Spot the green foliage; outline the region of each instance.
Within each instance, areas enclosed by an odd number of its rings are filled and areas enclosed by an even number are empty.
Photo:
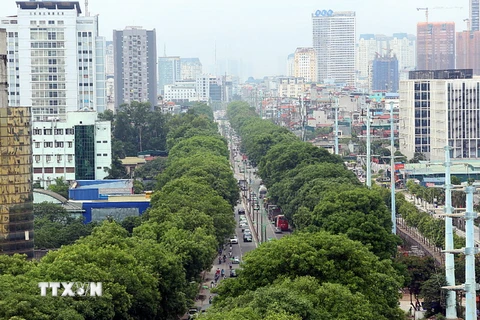
[[[446,306],[446,291],[441,288],[448,285],[447,284],[444,274],[437,273],[434,274],[427,280],[422,284],[421,289],[420,297],[424,299],[425,309],[426,307],[427,312],[425,316],[429,317],[435,314],[440,313],[444,314]]]
[[[403,319],[402,314],[397,305],[398,301],[398,290],[403,280],[397,275],[389,260],[379,261],[377,257],[357,242],[340,235],[334,235],[324,232],[318,232],[313,234],[307,233],[284,237],[279,240],[266,243],[245,255],[241,271],[237,279],[227,281],[218,288],[219,295],[216,299],[215,306],[218,302],[220,307],[226,308],[234,301],[240,301],[243,295],[263,289],[278,280],[309,276],[315,278],[319,284],[331,283],[336,285],[327,288],[323,296],[328,297],[339,293],[339,297],[348,295],[359,303],[363,301],[366,305],[365,312],[372,312],[372,319]],[[341,306],[332,299],[327,304],[319,294],[319,302],[324,304],[323,308],[338,311]],[[300,300],[296,307],[302,309]],[[357,298],[353,298],[351,294],[358,294]],[[312,294],[310,290],[305,290],[307,294]]]
[[[358,188],[347,191],[340,192],[334,191],[329,192],[315,208],[312,215],[312,224],[318,226],[322,229],[330,232],[334,234],[346,234],[350,239],[359,241],[368,247],[378,256],[383,259],[388,259],[395,256],[397,245],[400,244],[400,239],[391,233],[391,220],[390,213],[380,195],[376,191],[362,188]]]
[[[202,182],[209,185],[213,189],[233,206],[236,204],[239,197],[239,191],[236,179],[233,177],[229,162],[223,157],[213,155],[208,152],[198,152],[187,157],[179,158],[172,162],[168,167],[159,177],[158,182],[159,188],[167,184],[168,182],[181,177],[187,177],[197,182]]]
[[[432,257],[427,257],[407,256],[399,255],[396,260],[399,263],[403,265],[403,274],[405,281],[405,287],[407,287],[412,295],[416,298],[420,294],[420,290],[423,283],[431,277],[436,271],[435,262]]]
[[[112,154],[114,159],[118,157],[121,159],[127,156],[137,156],[137,153],[143,150],[165,150],[166,146],[166,139],[167,123],[169,116],[162,113],[161,110],[153,110],[148,102],[140,102],[134,101],[129,104],[122,104],[115,114],[109,110],[99,115],[99,119],[112,122]]]
[[[134,194],[142,194],[144,191],[144,186],[142,182],[138,180],[134,180],[133,183],[133,188]]]
[[[375,313],[371,304],[361,293],[353,293],[347,288],[338,284],[326,283],[320,284],[317,279],[307,276],[290,279],[279,279],[274,284],[262,287],[254,291],[248,291],[238,297],[230,298],[215,304],[214,308],[209,310],[206,319],[216,319],[218,314],[228,314],[230,308],[234,306],[233,311],[250,310],[254,315],[253,319],[264,319],[274,315],[280,315],[289,319],[372,319]]]
[[[147,179],[151,180],[156,178],[166,167],[167,159],[162,157],[158,157],[151,161],[148,161],[143,165],[136,169],[135,168],[134,174],[135,178],[142,179]]]
[[[342,159],[338,156],[330,154],[326,149],[316,147],[306,142],[297,141],[293,142],[288,142],[277,144],[270,149],[265,156],[260,159],[258,172],[268,186],[280,181],[284,178],[289,170],[291,170],[300,165],[305,165],[319,163],[335,163],[339,164],[343,163]]]
[[[117,157],[113,157],[111,167],[107,169],[106,170],[108,174],[105,178],[106,179],[122,179],[129,178],[125,166],[123,166],[122,161]]]
[[[55,183],[50,185],[48,188],[48,190],[55,192],[59,194],[65,198],[68,199],[69,197],[68,190],[69,192],[69,183],[62,179],[64,178],[60,177],[59,178],[55,178]]]
[[[74,218],[60,205],[46,202],[38,204],[34,204],[34,214],[35,248],[44,248],[46,249],[59,248],[63,245],[73,244],[79,238],[89,235],[97,224],[93,222],[84,225],[83,218]]]

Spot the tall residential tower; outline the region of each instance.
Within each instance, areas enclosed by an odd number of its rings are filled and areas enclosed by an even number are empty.
[[[150,102],[152,108],[156,106],[158,101],[157,92],[157,73],[156,62],[157,58],[156,43],[156,30],[146,30],[141,27],[134,27],[132,26],[120,31],[116,30],[113,31],[114,52],[114,70],[115,86],[114,90],[115,98],[115,110],[124,103],[129,103],[133,101],[144,102]]]
[[[455,26],[454,22],[421,22],[417,24],[417,70],[432,70],[451,69],[455,68]]]
[[[98,34],[98,16],[82,16],[79,1],[16,1],[17,7],[17,14],[1,18],[0,27],[6,29],[8,38],[7,47],[9,94],[9,106],[32,106],[33,120],[45,120],[54,118],[64,120],[68,111],[74,111],[86,109],[103,112],[106,105],[105,80],[105,39]]]
[[[318,10],[312,14],[313,26],[313,46],[316,52],[317,58],[317,70],[318,74],[317,79],[320,82],[327,82],[344,83],[348,85],[355,85],[355,59],[356,21],[355,12],[349,11],[344,11],[334,12],[331,10]]]

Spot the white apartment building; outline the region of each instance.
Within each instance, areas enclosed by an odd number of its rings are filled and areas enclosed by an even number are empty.
[[[421,152],[431,161],[444,161],[444,146],[452,146],[451,155],[452,159],[473,159],[480,158],[480,98],[480,78],[460,79],[439,79],[419,79],[400,81],[399,131],[400,135],[400,149],[408,158],[412,158],[415,152]]]
[[[369,66],[375,57],[377,51],[378,53],[377,41],[374,34],[362,34],[357,45],[357,56],[356,63],[357,77],[357,81],[367,83],[370,74],[369,71]]]
[[[180,77],[182,81],[190,81],[194,80],[199,76],[202,74],[202,64],[199,59],[200,58],[180,58]]]
[[[165,85],[164,88],[164,100],[169,101],[178,102],[176,103],[192,101],[197,99],[196,82],[192,81],[180,81],[182,82],[177,82],[173,84]]]
[[[282,97],[291,98],[298,98],[305,95],[309,88],[304,79],[303,78],[285,77],[279,77],[277,80],[278,84],[277,88],[278,96],[284,98]]]
[[[312,48],[297,48],[294,55],[294,77],[300,78],[304,78],[305,82],[311,83],[312,82],[316,82],[317,76],[317,68],[315,50]]]
[[[355,69],[355,63],[356,57],[355,53],[356,33],[356,21],[355,12],[349,11],[340,11],[336,12],[323,10],[318,10],[312,14],[313,26],[313,46],[316,52],[317,58],[317,73],[318,71],[317,81],[325,83],[344,83],[348,85],[354,85],[356,80]]]
[[[114,76],[114,48],[113,41],[106,41],[106,52],[105,65],[106,77],[109,78],[113,78]]]
[[[0,18],[0,28],[6,28],[8,40],[7,46],[9,97],[9,106],[31,106],[33,120],[37,121],[44,120],[54,117],[64,121],[67,112],[79,110],[86,108],[101,112],[106,108],[105,78],[105,39],[98,34],[98,16],[82,16],[79,1],[16,1],[18,14]]]
[[[107,121],[97,121],[97,111],[77,111],[75,112],[67,112],[65,121],[59,121],[54,117],[40,121],[33,121],[32,126],[33,172],[34,182],[38,182],[43,187],[47,187],[57,178],[62,178],[66,181],[102,179],[109,174],[104,170],[110,168],[112,162],[111,147],[111,123]]]

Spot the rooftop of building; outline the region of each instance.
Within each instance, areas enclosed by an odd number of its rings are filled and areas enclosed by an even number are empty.
[[[441,175],[445,173],[445,169],[444,165],[442,161],[432,161],[430,162],[424,162],[412,164],[406,164],[404,169],[406,173],[410,174],[421,175]],[[451,168],[451,174],[467,174],[480,173],[480,159],[455,159],[451,160],[452,164],[450,170]]]
[[[111,180],[76,180],[70,188],[71,189],[111,189],[132,188],[133,186],[133,181],[130,179],[113,179]]]
[[[146,162],[145,158],[137,157],[125,157],[124,159],[120,159],[123,165],[132,165],[145,164]]]
[[[132,194],[130,195],[108,195],[108,198],[104,199],[94,200],[69,200],[68,202],[73,206],[83,203],[89,203],[116,202],[150,202],[150,194]]]
[[[15,1],[18,7],[24,10],[35,10],[41,8],[49,9],[52,10],[56,10],[60,9],[64,10],[69,9],[76,9],[78,14],[82,13],[79,1],[65,1]]]

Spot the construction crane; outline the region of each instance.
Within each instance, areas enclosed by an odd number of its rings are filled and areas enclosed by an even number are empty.
[[[418,12],[419,11],[425,11],[426,30],[425,31],[425,69],[428,70],[428,34],[429,10],[448,9],[463,9],[463,7],[436,7],[430,8],[427,7],[423,8],[416,8]]]
[[[425,11],[425,20],[428,25],[429,11],[430,10],[447,9],[463,9],[463,7],[438,7],[430,8],[426,7],[428,8],[416,8],[418,12],[419,11]]]

